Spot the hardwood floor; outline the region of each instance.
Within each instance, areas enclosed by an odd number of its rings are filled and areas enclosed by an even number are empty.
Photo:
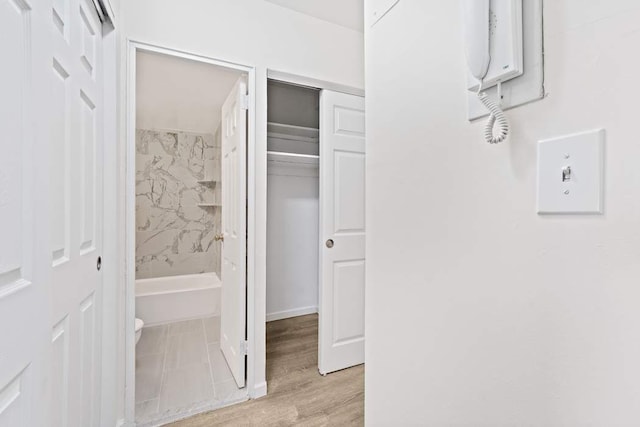
[[[289,426],[293,425],[316,426],[363,426],[364,416],[364,365],[333,373],[323,377],[317,371],[317,345],[318,315],[309,315],[267,323],[267,371],[268,395],[260,399],[250,401],[196,416],[171,424],[177,427],[233,426]]]

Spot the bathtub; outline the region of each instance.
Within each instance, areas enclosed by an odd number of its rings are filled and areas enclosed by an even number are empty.
[[[216,273],[196,274],[146,279],[139,279],[135,281],[135,293],[136,317],[142,319],[146,326],[150,326],[191,319],[220,315],[221,282]]]

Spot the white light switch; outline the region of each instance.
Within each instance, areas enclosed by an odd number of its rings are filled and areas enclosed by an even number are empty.
[[[603,157],[605,134],[604,128],[593,131],[540,141],[538,145],[537,194],[537,209],[539,214],[578,213],[599,214],[603,213],[603,178],[604,174]]]

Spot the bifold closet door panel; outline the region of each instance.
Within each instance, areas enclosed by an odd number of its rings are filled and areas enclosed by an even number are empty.
[[[273,320],[316,312],[318,303],[318,256],[319,222],[318,212],[319,182],[317,176],[298,176],[275,174],[274,169],[269,167],[268,184],[267,228],[267,320]]]

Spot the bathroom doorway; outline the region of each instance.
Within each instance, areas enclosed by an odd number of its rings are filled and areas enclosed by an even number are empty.
[[[135,403],[133,416],[138,425],[157,425],[248,399],[245,368],[247,323],[246,251],[247,147],[250,116],[248,99],[252,70],[242,67],[162,49],[137,47],[132,54],[135,67],[130,78],[131,122],[129,126],[129,201],[130,235],[136,239],[128,245],[130,267],[127,299],[129,318],[134,318],[135,339],[128,341],[127,359],[133,361],[135,384],[132,399]]]

